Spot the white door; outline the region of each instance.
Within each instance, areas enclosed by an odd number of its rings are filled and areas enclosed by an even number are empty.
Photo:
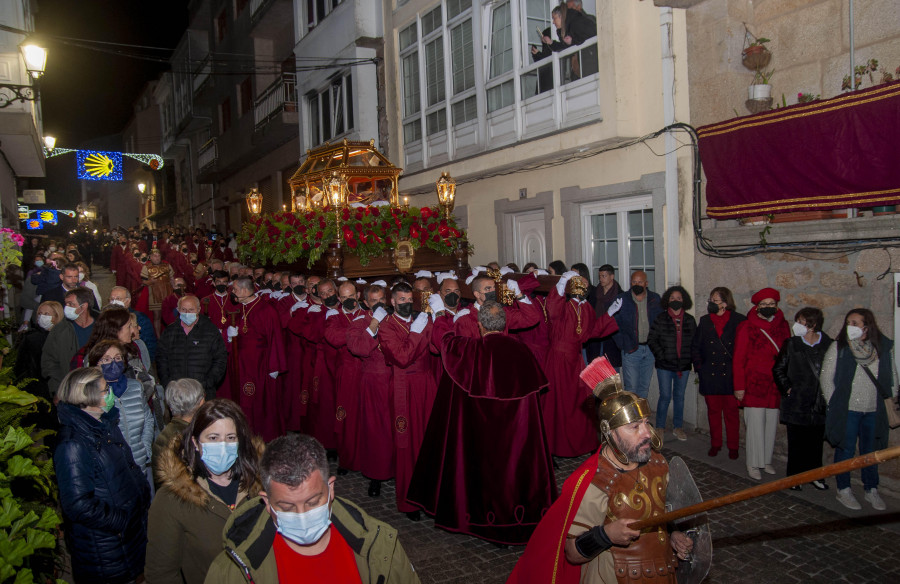
[[[527,263],[532,262],[545,269],[547,265],[546,248],[546,238],[544,210],[517,213],[512,216],[514,256],[513,261],[521,268]]]

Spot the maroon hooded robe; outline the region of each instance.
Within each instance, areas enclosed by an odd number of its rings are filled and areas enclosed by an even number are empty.
[[[538,394],[548,383],[537,360],[526,345],[504,334],[491,333],[479,340],[449,334],[444,337],[441,352],[446,373],[443,378],[408,492],[408,500],[434,515],[436,526],[503,544],[524,545],[557,495],[550,451],[544,428]]]
[[[309,308],[296,310],[288,325],[290,331],[304,338],[307,342],[309,361],[306,366],[310,366],[304,379],[305,386],[301,391],[301,400],[305,400],[307,404],[306,414],[303,422],[305,431],[313,436],[327,449],[337,449],[337,442],[334,423],[336,410],[334,390],[334,382],[338,351],[325,341],[325,318],[328,308],[321,304],[310,303]],[[309,311],[317,306],[319,310]]]
[[[347,344],[347,334],[350,323],[364,312],[360,308],[348,314],[342,307],[338,307],[334,315],[330,309],[326,314],[325,339],[338,353],[335,380],[335,430],[340,467],[357,472],[361,467],[360,453],[357,447],[362,437],[360,433],[359,403],[360,386],[363,360],[349,352]]]

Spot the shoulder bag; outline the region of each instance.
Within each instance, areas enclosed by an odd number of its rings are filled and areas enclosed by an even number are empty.
[[[884,405],[887,415],[889,428],[894,429],[900,427],[900,412],[898,412],[896,404],[892,396],[892,393],[889,389],[888,393],[888,397],[884,398]],[[873,374],[867,365],[860,364],[860,366],[865,372],[876,387],[883,392],[884,388]]]

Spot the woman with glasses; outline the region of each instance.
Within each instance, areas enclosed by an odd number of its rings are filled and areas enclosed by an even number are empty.
[[[72,573],[76,583],[120,583],[136,581],[143,573],[147,535],[147,512],[150,502],[150,492],[145,476],[136,464],[119,426],[120,413],[102,372],[96,368],[81,368],[68,373],[62,380],[57,393],[59,418],[61,425],[58,444],[53,459],[59,491],[59,498],[65,524],[66,546],[71,558]]]
[[[153,484],[150,460],[152,445],[156,435],[155,421],[150,408],[143,395],[143,384],[137,379],[126,375],[125,349],[119,341],[106,339],[98,342],[90,349],[85,362],[100,369],[113,394],[113,400],[120,413],[119,426],[131,450],[135,462],[145,475],[150,485]]]
[[[716,287],[710,293],[707,306],[707,314],[701,317],[691,347],[691,359],[699,377],[699,391],[706,401],[711,444],[707,455],[715,457],[723,446],[723,419],[727,441],[729,459],[737,459],[739,455],[739,436],[740,426],[738,402],[734,396],[733,373],[732,369],[735,342],[738,325],[745,320],[744,315],[736,312],[732,292],[727,287]]]
[[[779,417],[780,394],[774,380],[773,367],[781,347],[790,335],[790,329],[778,305],[780,293],[772,288],[765,288],[752,295],[751,302],[755,305],[748,314],[746,320],[738,326],[735,344],[733,370],[734,395],[744,408],[744,418],[746,430],[747,465],[748,475],[755,480],[761,480],[760,468],[769,474],[775,474],[775,470],[771,463]]]

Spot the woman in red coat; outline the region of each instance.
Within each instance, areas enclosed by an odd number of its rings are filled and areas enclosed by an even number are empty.
[[[754,306],[749,312],[745,321],[740,324],[737,330],[734,353],[733,371],[735,396],[744,408],[744,418],[746,429],[747,467],[749,476],[757,481],[761,479],[760,468],[771,474],[775,474],[775,470],[771,463],[779,417],[780,395],[775,383],[772,370],[781,346],[790,337],[790,329],[778,305],[781,296],[776,289],[764,288],[752,296],[751,300]]]

